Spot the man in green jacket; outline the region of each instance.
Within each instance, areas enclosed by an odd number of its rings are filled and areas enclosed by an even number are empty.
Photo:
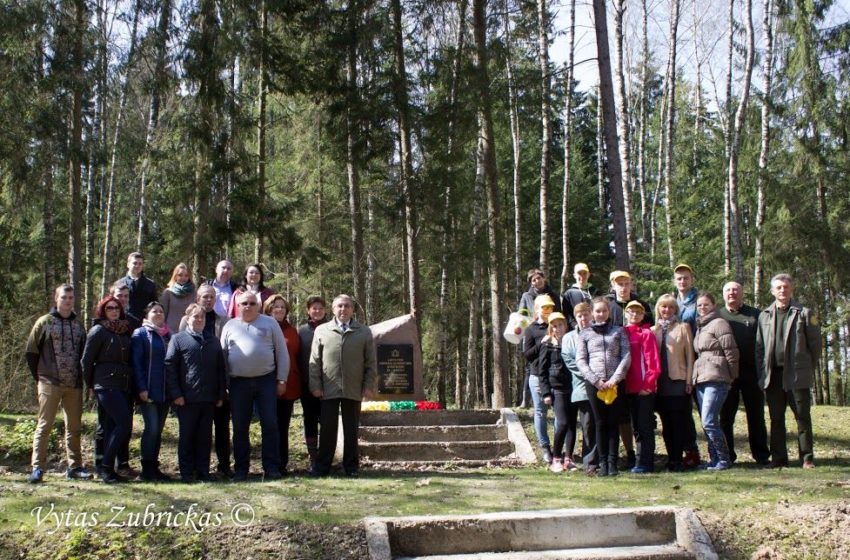
[[[788,455],[785,437],[785,407],[790,406],[797,422],[799,455],[804,468],[814,468],[811,412],[811,391],[822,344],[818,320],[813,311],[793,300],[793,280],[790,275],[783,273],[774,276],[771,280],[771,292],[776,300],[760,315],[756,344],[757,363],[759,378],[759,387],[765,391],[770,419],[770,448],[772,459],[769,468],[788,466]]]
[[[359,472],[358,439],[360,403],[363,398],[373,398],[377,379],[374,344],[370,328],[353,320],[354,302],[350,296],[341,293],[332,302],[333,320],[318,326],[315,331],[312,344],[309,367],[309,387],[312,394],[321,400],[319,449],[316,461],[310,472],[311,476],[325,476],[329,474],[337,443],[338,419],[341,411],[343,428],[343,467],[346,477],[357,477]]]

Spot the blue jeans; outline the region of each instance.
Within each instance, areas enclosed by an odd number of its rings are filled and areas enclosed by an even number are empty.
[[[707,438],[711,465],[716,465],[719,461],[730,463],[730,455],[720,419],[720,413],[730,388],[730,384],[716,382],[697,383],[696,388],[697,399],[704,431]]]
[[[249,430],[255,403],[261,426],[263,471],[267,474],[278,474],[280,469],[279,433],[277,419],[276,393],[277,381],[275,372],[252,378],[230,377],[230,399],[233,429],[233,451],[236,474],[247,474],[249,470],[251,447],[249,436]]]
[[[143,402],[139,406],[144,422],[144,429],[141,438],[141,457],[142,461],[158,461],[161,444],[162,434],[169,410],[169,404],[166,402],[162,403],[156,402]]]
[[[548,411],[550,407],[543,402],[543,397],[539,394],[540,381],[538,376],[534,375],[529,375],[529,387],[532,397],[534,412],[534,428],[539,444],[543,448],[550,448],[550,440],[548,432]],[[558,426],[557,419],[553,428],[557,430]]]

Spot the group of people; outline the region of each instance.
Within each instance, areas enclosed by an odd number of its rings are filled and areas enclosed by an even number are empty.
[[[196,287],[186,264],[177,264],[163,293],[157,294],[156,284],[143,273],[143,254],[130,253],[127,272],[96,305],[92,327],[86,332],[75,314],[75,291],[69,283],[58,286],[54,294],[55,307],[36,321],[27,340],[26,359],[37,386],[38,410],[29,481],[35,484],[43,480],[49,436],[60,405],[64,413],[68,479],[91,479],[80,452],[84,387],[96,400],[95,470],[105,483],[123,482],[134,473],[128,460],[135,406],[145,422],[140,441],[141,481],[164,481],[172,478],[162,470],[159,458],[164,427],[171,409],[177,415],[179,430],[177,455],[180,481],[211,481],[210,455],[215,448],[218,475],[238,482],[248,480],[251,450],[249,430],[254,414],[260,419],[262,468],[265,481],[285,477],[289,461],[289,428],[295,400],[300,400],[303,412],[304,438],[313,476],[328,476],[337,444],[337,421],[341,408],[344,437],[343,469],[347,476],[358,476],[357,432],[361,398],[373,395],[376,377],[371,331],[353,319],[354,301],[344,293],[333,299],[331,320],[326,317],[326,301],[318,295],[306,299],[307,322],[297,330],[289,321],[290,302],[264,285],[264,272],[259,264],[248,265],[240,283],[233,279],[233,264],[227,259],[218,263],[215,277]]]
[[[742,398],[746,413],[750,451],[755,462],[770,469],[789,466],[784,413],[790,406],[797,423],[799,461],[804,468],[814,468],[811,409],[811,391],[822,345],[816,314],[793,299],[794,285],[791,275],[780,273],[770,280],[773,302],[763,311],[743,303],[743,287],[735,281],[723,285],[720,303],[712,293],[695,289],[695,271],[686,264],[678,264],[673,271],[674,293],[661,295],[652,309],[634,290],[631,273],[619,270],[610,273],[610,291],[603,295],[589,282],[590,268],[583,262],[574,266],[575,283],[560,297],[551,289],[541,269],[528,271],[529,290],[521,298],[519,307],[533,313],[533,321],[524,332],[521,348],[526,359],[526,378],[534,409],[534,428],[544,459],[554,473],[580,468],[574,458],[578,426],[582,431],[581,467],[589,474],[612,477],[618,474],[620,440],[626,451],[625,467],[637,475],[655,471],[656,412],[660,418],[669,471],[697,468],[718,471],[730,468],[737,459],[733,436],[734,420]],[[692,410],[694,400],[708,445],[708,461],[701,461]],[[547,409],[554,408],[554,441],[549,438]],[[765,401],[770,419],[769,440],[764,415]]]

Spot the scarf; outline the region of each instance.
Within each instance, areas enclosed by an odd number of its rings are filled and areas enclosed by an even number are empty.
[[[153,323],[146,319],[143,322],[143,326],[148,329],[159,334],[160,337],[165,338],[170,332],[168,325],[164,323],[162,327],[158,327]]]
[[[106,319],[102,319],[100,324],[105,328],[118,335],[125,334],[129,332],[129,324],[126,320],[118,319],[120,320],[111,321]]]
[[[168,290],[178,297],[186,297],[194,292],[194,284],[190,281],[184,284],[175,283],[168,288]]]
[[[307,323],[311,329],[311,330],[315,330],[317,326],[318,326],[326,322],[324,319],[319,321],[315,321],[311,319],[307,319]]]
[[[600,334],[607,334],[610,323],[608,321],[601,323],[597,323],[595,322],[590,325],[591,329]]]

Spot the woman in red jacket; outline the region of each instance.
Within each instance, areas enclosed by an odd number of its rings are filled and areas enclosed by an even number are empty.
[[[638,301],[630,301],[625,308],[628,324],[625,328],[630,344],[631,363],[625,381],[626,390],[636,442],[636,465],[630,472],[637,474],[651,473],[654,469],[655,436],[654,431],[654,416],[656,385],[660,370],[659,352],[655,335],[648,326],[642,324],[646,312],[642,303]]]
[[[288,301],[281,294],[274,294],[267,299],[263,307],[265,314],[276,320],[281,327],[288,351],[290,368],[285,393],[277,399],[277,414],[280,443],[280,470],[282,475],[286,476],[289,456],[289,430],[294,402],[300,398],[302,390],[297,359],[300,343],[300,339],[296,330],[288,321],[288,315],[290,308]]]

